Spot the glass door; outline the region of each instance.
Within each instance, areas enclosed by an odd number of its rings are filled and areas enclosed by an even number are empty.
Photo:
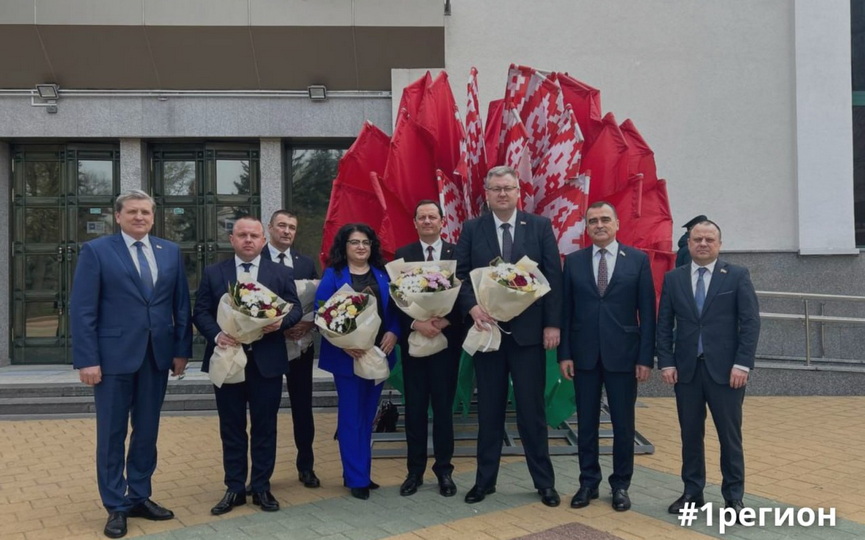
[[[80,245],[89,240],[115,232],[112,203],[119,189],[119,150],[115,147],[59,145],[34,145],[13,148],[12,241],[12,362],[16,364],[70,364],[72,360],[69,350],[70,339],[67,313],[76,260]]]

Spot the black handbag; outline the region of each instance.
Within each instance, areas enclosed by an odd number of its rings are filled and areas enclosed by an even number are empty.
[[[375,433],[388,433],[397,431],[397,425],[399,418],[399,412],[397,407],[392,401],[389,394],[387,399],[383,400],[380,405],[373,423]]]

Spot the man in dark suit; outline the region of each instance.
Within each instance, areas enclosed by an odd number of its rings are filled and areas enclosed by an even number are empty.
[[[637,383],[648,380],[654,361],[655,315],[655,294],[648,256],[641,251],[618,243],[616,239],[619,223],[614,206],[601,200],[591,205],[586,212],[587,231],[594,245],[567,255],[564,265],[564,302],[562,343],[559,349],[560,368],[564,377],[575,382],[577,402],[580,487],[570,502],[573,508],[585,507],[596,497],[602,478],[598,455],[601,387],[605,388],[614,433],[613,450],[613,472],[609,478],[612,494],[612,507],[618,511],[627,511],[631,506],[628,490],[633,473],[635,424],[634,408],[637,394]]]
[[[431,405],[433,416],[433,445],[435,462],[432,468],[438,480],[440,495],[448,497],[455,495],[456,487],[452,478],[453,466],[451,462],[454,450],[453,403],[455,395],[462,336],[459,330],[458,308],[455,307],[451,317],[435,318],[423,321],[413,319],[400,311],[401,336],[400,341],[403,373],[408,474],[400,489],[400,495],[407,496],[414,494],[422,484],[427,462],[428,409]],[[455,245],[441,240],[443,214],[438,202],[431,200],[422,200],[416,205],[414,223],[420,240],[401,247],[395,252],[395,259],[403,259],[408,262],[454,260]],[[409,354],[408,336],[413,330],[431,338],[443,332],[448,341],[448,348],[429,356],[417,358]]]
[[[721,243],[721,230],[713,221],[706,220],[692,226],[688,242],[692,263],[672,270],[665,275],[659,310],[657,340],[658,362],[664,381],[675,386],[679,422],[681,427],[684,493],[667,510],[676,515],[687,503],[704,504],[705,469],[704,440],[706,405],[711,410],[721,448],[722,493],[726,506],[738,513],[743,509],[744,481],[744,460],[742,442],[742,408],[749,371],[753,369],[760,328],[759,308],[756,294],[747,269],[718,259]]]
[[[119,195],[115,203],[115,218],[121,229],[120,234],[99,238],[82,245],[73,283],[70,319],[73,338],[73,363],[83,383],[94,387],[97,427],[96,464],[98,485],[102,501],[110,515],[103,533],[110,538],[119,538],[127,534],[127,516],[154,520],[172,519],[174,514],[151,500],[151,477],[156,468],[158,426],[170,369],[175,376],[183,375],[192,347],[189,290],[180,251],[176,244],[148,235],[154,223],[155,201],[139,189]],[[125,443],[130,416],[133,428],[127,456]]]
[[[214,387],[218,412],[223,452],[224,479],[227,489],[225,496],[210,510],[213,515],[221,515],[246,502],[246,486],[249,456],[252,463],[250,478],[252,502],[265,511],[278,511],[279,504],[270,491],[270,479],[275,466],[277,427],[277,418],[282,392],[282,379],[289,367],[283,331],[293,326],[300,320],[302,313],[297,297],[292,271],[284,266],[262,259],[260,253],[265,244],[264,228],[259,220],[250,216],[237,219],[229,238],[236,255],[232,258],[206,267],[197,292],[193,316],[194,323],[207,342],[202,365],[202,372],[208,372],[214,348],[240,345],[236,340],[222,332],[217,322],[217,312],[220,299],[227,291],[227,286],[238,281],[238,275],[261,284],[292,305],[291,311],[282,319],[263,328],[264,337],[245,347],[247,359],[244,382]],[[249,409],[251,436],[247,435],[247,404]]]
[[[297,450],[296,465],[300,482],[307,488],[318,488],[321,482],[314,471],[313,443],[315,432],[312,405],[314,348],[312,338],[314,326],[314,312],[309,312],[295,325],[284,332],[285,339],[297,343],[302,343],[305,348],[295,357],[289,356],[290,366],[290,373],[286,373],[287,387],[290,400],[295,443]],[[295,214],[286,210],[277,210],[271,217],[268,227],[270,241],[261,253],[262,259],[274,261],[292,269],[295,280],[313,280],[318,278],[313,260],[297,252],[292,246],[297,234],[298,219]]]
[[[477,383],[478,415],[477,471],[475,484],[465,497],[466,503],[477,503],[495,491],[503,440],[509,374],[513,382],[518,427],[530,474],[543,503],[548,506],[558,506],[560,498],[555,489],[554,471],[550,460],[545,412],[544,393],[546,372],[545,349],[555,349],[559,344],[560,335],[562,280],[561,265],[555,236],[549,219],[516,210],[519,188],[517,171],[509,167],[499,166],[490,170],[485,180],[486,197],[491,212],[464,223],[456,249],[457,277],[464,282],[458,301],[463,313],[470,316],[479,330],[497,323],[477,302],[469,276],[470,270],[491,265],[491,261],[500,256],[507,262],[518,262],[524,255],[538,263],[538,269],[548,280],[552,290],[508,323],[498,323],[504,330],[499,351],[475,354],[474,363]]]

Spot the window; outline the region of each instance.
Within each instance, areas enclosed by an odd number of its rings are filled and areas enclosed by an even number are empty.
[[[299,232],[295,244],[299,252],[313,258],[320,276],[321,270],[319,259],[323,230],[331,193],[333,181],[336,177],[338,164],[352,141],[344,141],[331,144],[311,145],[295,145],[288,149],[289,179],[286,208],[298,214]]]
[[[851,0],[851,33],[853,109],[853,148],[854,170],[854,210],[856,234],[856,246],[865,247],[865,0]]]

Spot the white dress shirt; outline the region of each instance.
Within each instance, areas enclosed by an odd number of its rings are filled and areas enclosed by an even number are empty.
[[[262,256],[258,255],[250,262],[252,265],[249,272],[250,278],[253,281],[258,281],[258,273],[260,266],[261,257]],[[239,281],[242,275],[245,271],[242,265],[246,263],[235,254],[234,261],[235,259],[236,271],[238,279]]]
[[[510,231],[512,240],[515,240],[515,229],[517,211],[515,209],[507,221],[503,221],[499,219],[497,215],[493,212],[493,217],[496,229],[498,244],[500,249],[500,253],[502,252],[503,232],[501,226],[504,222],[510,224]]]
[[[158,269],[156,263],[155,256],[149,239],[149,235],[145,235],[141,240],[143,247],[143,252],[150,268],[150,269],[155,287],[158,277]],[[133,262],[140,276],[141,270],[139,263],[137,248],[134,244],[137,240],[122,231],[120,232],[129,251]]]
[[[607,283],[609,284],[613,276],[619,249],[619,243],[615,240],[606,246],[607,253],[605,254],[607,265]],[[596,284],[598,279],[598,269],[601,257],[600,252],[601,248],[596,245],[593,245],[593,250],[592,263],[594,276]]]
[[[268,248],[273,262],[280,263],[279,255],[283,253],[285,254],[284,265],[290,268],[293,268],[293,260],[290,252],[290,248],[285,250],[285,252],[282,252],[268,242],[267,247]]]
[[[441,255],[443,243],[440,237],[438,240],[431,244],[427,244],[421,240],[420,242],[422,247],[423,255],[423,260],[426,261],[429,254],[428,247],[432,246],[433,250],[432,254],[433,256],[433,260],[437,261],[441,260]]]

